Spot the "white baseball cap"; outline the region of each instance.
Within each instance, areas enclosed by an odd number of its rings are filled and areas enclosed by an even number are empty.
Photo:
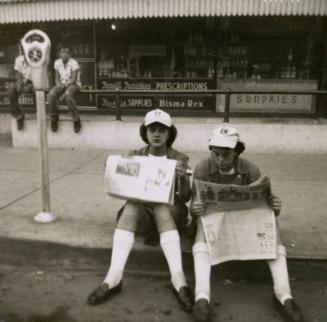
[[[145,126],[147,126],[154,123],[160,123],[168,127],[171,127],[172,125],[172,120],[169,114],[164,111],[160,109],[150,110],[145,116],[144,123]]]
[[[211,146],[218,147],[235,148],[235,147],[240,140],[239,134],[236,128],[234,128],[227,124],[223,124],[223,125],[214,130],[209,138],[209,142],[208,145]]]

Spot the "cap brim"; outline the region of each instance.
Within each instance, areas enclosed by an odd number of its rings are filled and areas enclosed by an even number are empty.
[[[152,125],[150,124],[158,123],[163,125],[169,128],[169,126],[170,128],[172,124],[170,124],[170,123],[157,120],[155,120],[148,122],[144,122],[144,125],[147,126]]]
[[[209,142],[209,146],[214,147],[230,148],[233,149],[236,147],[237,143],[238,142],[227,140],[223,139],[225,140],[213,140]]]

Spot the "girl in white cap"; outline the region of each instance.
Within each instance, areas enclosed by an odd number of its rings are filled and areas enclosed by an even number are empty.
[[[182,261],[180,241],[180,237],[177,228],[187,221],[187,210],[185,203],[190,199],[191,191],[189,179],[187,174],[188,164],[188,157],[185,155],[175,150],[171,147],[177,135],[177,130],[173,124],[169,114],[159,109],[155,109],[147,113],[144,120],[140,127],[140,134],[142,138],[147,144],[143,149],[131,151],[129,155],[135,155],[148,156],[154,158],[167,158],[177,160],[176,173],[177,182],[174,206],[162,204],[154,204],[132,201],[127,201],[123,208],[119,211],[116,229],[113,238],[113,245],[111,263],[109,270],[102,284],[94,291],[89,295],[88,302],[91,305],[96,305],[102,303],[114,294],[119,293],[122,288],[123,271],[134,242],[134,236],[139,219],[145,215],[154,221],[160,234],[160,243],[167,261],[171,275],[172,289],[178,300],[182,308],[187,311],[191,311],[194,303],[194,296],[190,289],[187,285],[182,266]]]
[[[194,173],[194,179],[215,183],[239,185],[247,185],[259,179],[261,175],[258,167],[252,163],[238,156],[246,149],[244,143],[240,141],[238,131],[234,128],[226,124],[216,129],[209,138],[209,149],[211,153],[209,157],[201,161],[196,167]],[[197,229],[193,251],[196,284],[195,291],[195,304],[193,310],[195,320],[199,322],[206,322],[211,320],[210,299],[210,281],[211,265],[209,259],[209,253],[201,222],[198,218],[205,214],[205,205],[196,198],[197,194],[193,185],[191,206],[190,211],[193,217],[197,222]],[[286,251],[281,241],[278,233],[277,241],[278,245],[278,254],[276,259],[268,261],[274,284],[274,292],[273,303],[275,308],[282,314],[286,321],[303,321],[302,315],[299,308],[294,301],[292,297],[289,282],[286,258]],[[274,210],[276,217],[281,209],[281,201],[274,195],[268,196],[268,204]]]

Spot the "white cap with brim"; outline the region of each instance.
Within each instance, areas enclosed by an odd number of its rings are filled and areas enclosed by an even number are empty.
[[[235,148],[240,139],[239,136],[237,129],[234,128],[228,125],[223,125],[214,130],[211,135],[209,139],[209,144],[208,142],[209,147],[220,147],[231,148],[231,149]]]
[[[156,110],[152,110],[147,113],[144,120],[144,125],[147,126],[154,123],[159,123],[164,125],[168,127],[171,127],[172,125],[172,120],[169,114],[164,111],[160,109],[154,109]]]

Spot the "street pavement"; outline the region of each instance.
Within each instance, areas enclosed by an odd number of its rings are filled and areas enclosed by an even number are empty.
[[[102,279],[103,272],[95,270],[71,270],[52,266],[42,270],[38,268],[26,265],[22,267],[12,266],[1,264],[0,269],[0,321],[5,322],[161,322],[186,322],[193,321],[192,315],[184,312],[180,309],[175,298],[172,294],[168,274],[149,275],[129,272],[125,274],[122,293],[113,297],[110,301],[95,307],[87,305],[86,298]],[[211,303],[214,317],[212,322],[283,322],[272,306],[272,287],[271,282],[249,281],[245,280],[235,281],[228,279],[219,279],[215,273],[212,278],[212,299]],[[302,308],[306,322],[327,322],[326,296],[327,292],[327,285],[326,281],[292,281],[293,296]],[[188,276],[189,284],[193,286],[192,276]]]

